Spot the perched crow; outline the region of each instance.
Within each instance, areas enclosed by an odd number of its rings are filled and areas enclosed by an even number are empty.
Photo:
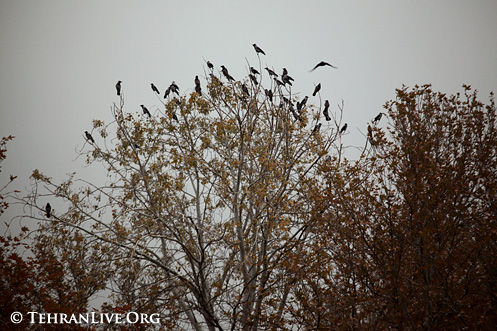
[[[213,70],[214,69],[214,65],[209,61],[207,61],[207,65],[210,70]]]
[[[254,43],[253,46],[256,52],[257,53],[261,53],[265,55],[266,55],[264,51]]]
[[[254,74],[249,74],[250,79],[251,79],[254,84],[254,85],[258,85],[258,83],[257,79]]]
[[[290,84],[288,85],[292,86],[292,84],[291,82],[295,80],[290,76],[289,77],[288,72],[285,67],[284,69],[283,67],[283,72],[281,76],[282,81],[286,84]]]
[[[346,122],[342,128],[341,127],[340,134],[342,134],[346,131],[347,127],[347,123]]]
[[[169,88],[171,92],[176,93],[179,97],[179,88],[177,84],[173,81],[170,86]]]
[[[310,72],[314,71],[317,68],[323,66],[329,66],[333,68],[337,69],[337,67],[330,64],[326,62],[322,61],[316,65],[311,71],[310,69]]]
[[[160,93],[156,86],[152,83],[151,82],[151,87],[154,92],[158,94],[160,94]]]
[[[234,79],[229,73],[226,67],[223,66],[225,65],[221,65],[223,75],[230,81],[234,81]]]
[[[171,88],[169,87],[165,90],[164,99],[166,99],[168,97],[171,91]]]
[[[266,67],[265,70],[267,70],[270,76],[274,76],[277,77],[279,76],[272,70]]]
[[[150,119],[151,115],[147,108],[143,105],[141,105],[141,107],[143,111],[143,113],[149,116]]]
[[[95,142],[93,138],[89,132],[87,131],[85,131],[85,133],[86,139],[92,143],[96,143]]]
[[[255,68],[251,67],[250,68],[250,72],[255,75],[255,74],[259,74],[260,76],[260,74]]]
[[[368,137],[369,139],[373,139],[373,133],[372,129],[370,125],[368,125]]]
[[[276,78],[274,78],[274,81],[280,86],[284,86],[285,84],[283,82]]]
[[[117,95],[120,96],[121,92],[121,81],[119,80],[116,84],[115,86],[117,91]]]
[[[52,209],[50,204],[48,202],[45,208],[46,213],[46,217],[49,218],[51,217],[51,211]]]
[[[325,109],[324,107],[323,113],[325,117],[326,121],[330,121],[331,119],[329,115],[329,107],[330,105],[328,100],[325,100],[325,105],[324,103]]]
[[[200,96],[201,94],[201,88],[200,81],[198,77],[198,76],[199,75],[195,76],[195,81],[194,79],[195,84],[195,88],[196,94],[197,92]]]
[[[321,84],[319,83],[315,88],[313,93],[312,95],[314,96],[319,92],[321,88]]]
[[[172,118],[176,121],[179,122],[179,120],[176,114],[176,113],[173,112]]]
[[[374,122],[376,123],[380,121],[382,117],[383,113],[381,112],[374,118]]]
[[[250,95],[249,91],[246,85],[243,83],[241,87],[243,92],[248,96]]]
[[[301,108],[304,108],[305,107],[308,100],[308,96],[305,96],[303,100],[302,98],[301,104]]]
[[[313,133],[315,133],[319,131],[322,125],[321,123],[320,123],[316,125],[313,130]]]
[[[265,94],[269,99],[272,103],[273,93],[271,90],[265,89]]]

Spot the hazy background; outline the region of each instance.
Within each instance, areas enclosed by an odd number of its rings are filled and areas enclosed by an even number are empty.
[[[316,83],[322,83],[321,97],[330,100],[334,111],[343,98],[345,105],[344,120],[349,126],[349,132],[342,140],[346,144],[363,146],[366,123],[381,110],[384,103],[395,96],[395,89],[405,85],[432,83],[435,90],[451,93],[459,92],[463,83],[471,85],[480,91],[480,98],[487,102],[489,91],[497,91],[497,1],[397,1],[144,1],[41,1],[0,0],[0,135],[17,137],[8,146],[7,158],[2,164],[0,187],[6,182],[9,174],[20,176],[13,187],[23,190],[30,184],[28,177],[35,168],[56,179],[63,179],[67,173],[76,171],[84,176],[90,175],[82,159],[76,159],[76,151],[84,145],[83,131],[92,129],[92,119],[111,120],[110,107],[117,99],[114,86],[117,80],[122,80],[127,112],[141,112],[139,105],[144,103],[153,113],[160,104],[150,88],[151,81],[162,91],[174,80],[179,85],[181,93],[192,92],[194,75],[204,75],[205,60],[210,60],[217,68],[223,63],[237,80],[247,75],[247,61],[256,67],[259,63],[251,44],[256,43],[268,54],[261,57],[262,66],[271,66],[279,73],[284,66],[295,80],[294,90],[310,96]],[[336,65],[339,69],[321,68],[312,73],[307,72],[322,59]],[[17,212],[12,208],[0,221],[7,221]]]

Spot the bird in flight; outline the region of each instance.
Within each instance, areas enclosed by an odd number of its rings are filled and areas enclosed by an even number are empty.
[[[46,216],[48,218],[50,218],[51,214],[51,210],[52,210],[50,203],[47,203],[46,208],[45,206]]]
[[[96,143],[95,142],[93,138],[89,132],[87,131],[85,131],[85,133],[86,139],[92,143]]]
[[[160,93],[156,86],[152,83],[151,82],[151,87],[154,92],[158,94],[160,94]]]
[[[116,86],[117,95],[120,96],[121,90],[121,82],[120,80],[116,83],[115,88]]]
[[[264,51],[254,43],[253,46],[256,52],[257,53],[261,53],[265,55],[266,55]]]
[[[316,68],[324,66],[329,66],[335,69],[339,68],[337,67],[332,65],[326,62],[322,61],[320,62],[311,70],[309,71],[311,72],[315,70]]]
[[[321,84],[319,83],[315,88],[312,95],[314,96],[319,92],[321,88]]]
[[[226,67],[223,66],[225,65],[221,65],[223,75],[230,81],[234,81],[234,79],[229,73]]]
[[[141,107],[143,111],[143,113],[149,116],[150,119],[151,115],[147,108],[143,105],[141,105]]]
[[[342,128],[341,127],[340,134],[346,133],[345,132],[347,129],[347,124],[346,122]]]
[[[324,103],[325,109],[324,107],[323,113],[325,117],[326,121],[330,121],[331,119],[329,115],[329,107],[330,105],[328,100],[325,100],[325,105]]]

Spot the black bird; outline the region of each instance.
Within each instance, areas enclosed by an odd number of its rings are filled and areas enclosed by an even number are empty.
[[[171,88],[169,87],[165,90],[164,99],[166,99],[168,97],[171,91]]]
[[[95,142],[93,138],[89,132],[87,131],[85,131],[85,133],[86,139],[92,143],[96,143]]]
[[[381,112],[374,118],[374,122],[376,123],[380,121],[382,117],[383,113]]]
[[[321,123],[320,123],[316,125],[313,130],[313,133],[315,133],[319,131],[322,125]]]
[[[250,95],[249,91],[246,85],[243,83],[241,87],[242,87],[242,91],[248,96]]]
[[[265,89],[265,94],[269,99],[272,103],[273,93],[271,90]]]
[[[290,107],[289,108],[292,114],[296,121],[297,120],[302,121],[302,119],[296,112],[292,105],[290,103]]]
[[[46,213],[46,217],[49,218],[51,217],[51,211],[52,209],[50,204],[48,202],[45,208]]]
[[[173,112],[172,117],[175,121],[179,122],[179,120],[175,112]]]
[[[289,77],[288,72],[285,67],[284,69],[283,67],[283,72],[281,76],[282,81],[286,84],[290,84],[288,85],[292,86],[292,84],[291,82],[295,80],[290,76]]]
[[[346,122],[342,128],[341,127],[340,134],[342,134],[346,131],[347,127],[347,123]]]
[[[171,92],[176,93],[179,97],[179,88],[177,84],[173,81],[170,86],[169,88]]]
[[[308,96],[305,96],[303,100],[302,98],[300,105],[302,106],[300,107],[301,109],[305,107],[308,100]]]
[[[254,85],[258,85],[258,83],[257,79],[254,74],[249,74],[250,79],[251,79],[254,84]]]
[[[197,92],[200,96],[201,94],[201,88],[200,81],[198,77],[198,76],[199,75],[195,76],[195,81],[194,79],[195,84],[195,88],[196,94]]]
[[[147,108],[143,105],[141,105],[141,107],[143,111],[143,113],[149,116],[150,119],[151,115]]]
[[[283,82],[276,78],[274,78],[274,81],[280,86],[284,86],[285,84]]]
[[[226,67],[223,66],[225,65],[221,65],[223,75],[230,81],[234,81],[234,79],[229,73]]]
[[[253,46],[256,52],[257,53],[261,53],[265,55],[266,55],[264,51],[254,43]]]
[[[325,105],[324,103],[325,109],[324,107],[323,113],[325,117],[326,121],[330,121],[331,119],[329,115],[329,110],[328,110],[330,105],[328,100],[325,100]]]
[[[272,70],[266,67],[265,70],[267,70],[270,76],[274,76],[277,77],[279,76]]]
[[[369,139],[373,139],[373,133],[372,129],[370,125],[368,125],[368,137]]]
[[[117,95],[120,96],[121,90],[121,81],[119,80],[116,84],[115,86],[117,91]]]
[[[311,72],[315,70],[317,68],[323,66],[329,66],[335,69],[337,69],[337,67],[330,64],[326,62],[322,61],[320,62],[311,70],[309,71]]]
[[[285,68],[281,69],[283,70],[282,76],[285,75],[289,74],[288,73],[287,69]]]
[[[158,94],[160,94],[160,93],[156,86],[152,83],[151,82],[151,87],[154,92]]]
[[[260,74],[255,68],[251,67],[250,66],[250,70],[252,74],[259,74],[260,76]]]
[[[209,61],[207,61],[207,65],[210,70],[213,70],[214,69],[214,65]]]
[[[313,93],[312,95],[314,96],[319,92],[321,88],[321,84],[319,83],[315,88]]]

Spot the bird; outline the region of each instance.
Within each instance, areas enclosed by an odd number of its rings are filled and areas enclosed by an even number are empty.
[[[51,216],[51,211],[52,209],[50,203],[47,203],[46,208],[45,206],[46,216],[48,218],[52,217]]]
[[[229,73],[226,67],[223,66],[225,65],[221,65],[223,75],[230,81],[234,81],[234,79]]]
[[[332,65],[326,62],[322,61],[320,62],[311,70],[309,71],[311,72],[315,70],[317,68],[323,66],[329,66],[335,69],[339,68],[337,67]]]
[[[265,89],[265,94],[269,99],[272,103],[273,93],[271,90]]]
[[[85,133],[86,139],[92,143],[96,143],[95,142],[93,138],[89,132],[87,131],[85,131]]]
[[[283,72],[281,76],[282,81],[286,84],[290,84],[288,85],[292,86],[292,84],[291,82],[295,80],[290,76],[289,77],[288,72],[286,68],[283,68]]]
[[[342,128],[341,127],[340,134],[342,134],[346,131],[347,127],[347,123],[346,122]]]
[[[179,88],[177,84],[173,81],[170,86],[169,88],[171,92],[176,93],[179,97]]]
[[[151,87],[154,92],[158,94],[160,94],[160,93],[156,86],[152,83],[151,82]]]
[[[254,85],[258,85],[258,83],[257,79],[254,74],[249,74],[250,79],[251,79],[254,84]]]
[[[368,131],[368,137],[369,139],[373,139],[373,133],[372,129],[370,125],[369,124],[367,129]]]
[[[141,107],[143,111],[143,113],[149,116],[150,119],[151,115],[147,108],[143,105],[141,105]]]
[[[243,83],[241,87],[243,92],[248,96],[250,95],[249,91],[246,85]]]
[[[210,70],[213,70],[214,69],[214,65],[209,61],[207,61],[207,65]]]
[[[266,55],[264,51],[254,43],[253,46],[256,52],[257,53],[261,53],[265,55]]]
[[[175,112],[173,112],[172,117],[175,121],[179,122],[179,120]]]
[[[169,86],[165,91],[164,98],[165,99],[169,96],[171,89]]]
[[[321,84],[319,83],[315,88],[312,95],[314,96],[319,92],[321,88]]]
[[[198,76],[199,75],[195,76],[195,81],[194,79],[195,84],[195,88],[196,94],[197,92],[200,96],[201,94],[201,90],[200,81],[198,77]]]
[[[320,123],[316,125],[313,130],[313,133],[315,133],[319,131],[322,125],[321,123]]]
[[[120,80],[116,83],[115,88],[116,86],[117,95],[120,96],[121,92],[121,82]]]
[[[328,100],[325,100],[325,105],[324,103],[325,109],[324,107],[323,113],[325,117],[326,121],[330,121],[331,119],[329,115],[329,107],[330,105]]]
[[[302,98],[301,104],[301,108],[304,108],[305,107],[308,100],[308,96],[305,96],[303,100]]]
[[[376,123],[380,121],[382,117],[383,113],[381,112],[374,118],[374,122]]]
[[[278,85],[283,86],[285,85],[283,82],[276,78],[274,78],[274,80]]]
[[[273,76],[278,77],[278,75],[272,70],[267,67],[264,69],[267,70],[270,76]]]
[[[260,76],[260,74],[255,68],[251,67],[250,66],[250,70],[252,74],[259,74]]]

